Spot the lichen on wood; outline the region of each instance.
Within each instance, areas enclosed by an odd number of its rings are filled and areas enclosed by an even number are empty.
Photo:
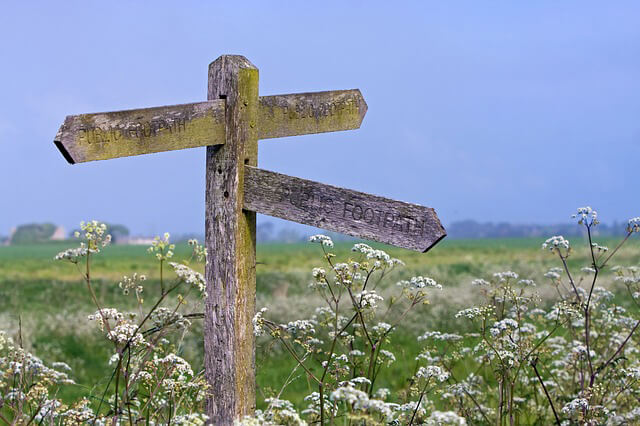
[[[222,98],[226,100],[226,132],[224,145],[207,147],[206,174],[205,236],[208,253],[205,274],[207,285],[204,326],[205,375],[211,387],[205,410],[214,425],[232,425],[235,419],[252,414],[255,408],[255,342],[251,320],[255,312],[255,238],[256,216],[254,212],[243,210],[244,196],[244,164],[257,165],[257,157],[258,70],[243,56],[221,56],[209,66],[209,81],[208,98],[212,100]]]
[[[367,110],[367,105],[358,89],[302,93],[284,95],[264,96],[260,97],[260,103],[258,127],[259,139],[273,138],[338,131],[356,129],[360,127]]]
[[[225,127],[225,103],[222,99],[205,102],[112,112],[74,115],[67,117],[57,134],[54,142],[69,162],[76,163],[181,149],[220,144],[224,143]]]
[[[249,166],[245,166],[244,178],[244,209],[316,227],[357,237],[381,242],[409,249],[425,252],[447,235],[433,208],[408,203],[290,176]]]

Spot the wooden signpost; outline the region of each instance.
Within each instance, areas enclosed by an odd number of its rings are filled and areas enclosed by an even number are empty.
[[[235,419],[251,414],[255,407],[255,342],[251,321],[255,313],[255,276],[256,212],[351,235],[424,252],[446,236],[434,209],[289,176],[257,168],[257,140],[263,139],[355,129],[359,128],[368,108],[358,89],[259,97],[258,92],[258,69],[242,56],[223,55],[209,65],[207,102],[124,111],[68,116],[53,141],[68,162],[77,163],[202,146],[206,146],[205,242],[208,254],[205,270],[207,285],[204,324],[205,375],[211,387],[206,413],[214,425],[232,425]]]

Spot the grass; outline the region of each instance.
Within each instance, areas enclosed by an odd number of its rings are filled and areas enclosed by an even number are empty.
[[[112,350],[101,338],[94,324],[87,324],[86,316],[94,310],[78,271],[70,264],[52,260],[56,253],[74,245],[69,243],[50,244],[0,247],[0,327],[15,337],[19,334],[19,318],[22,324],[22,336],[25,346],[46,361],[65,361],[73,368],[73,378],[82,385],[65,389],[61,396],[69,402],[92,389],[96,395],[108,378],[106,365]],[[446,289],[415,315],[411,316],[405,331],[395,335],[393,350],[399,360],[378,380],[380,385],[394,387],[411,375],[415,363],[413,359],[420,349],[414,337],[428,329],[452,330],[459,326],[452,320],[455,309],[473,304],[475,296],[468,285],[472,279],[486,277],[497,271],[512,270],[539,283],[540,292],[546,292],[543,275],[550,267],[559,266],[557,258],[539,249],[543,239],[465,240],[445,240],[425,255],[382,245],[391,255],[405,261],[406,266],[391,273],[389,283],[416,275],[431,276],[444,285]],[[270,306],[269,319],[283,321],[307,317],[320,302],[307,287],[312,267],[324,266],[320,247],[312,244],[269,244],[257,246],[257,307]],[[158,293],[158,278],[157,263],[142,246],[110,246],[96,259],[92,269],[97,294],[104,306],[118,306],[121,310],[135,307],[134,298],[123,296],[117,285],[122,276],[137,272],[149,276],[144,297],[151,301]],[[261,397],[280,392],[280,387],[296,364],[277,345],[260,340],[257,351],[258,404],[262,406]],[[182,354],[198,368],[202,366],[201,324],[195,324],[193,333],[182,345]],[[284,390],[282,397],[298,402],[310,391],[309,384],[303,374],[298,371],[293,376],[297,378]],[[632,240],[620,254],[615,264],[636,265],[640,263],[640,245]],[[585,243],[573,241],[573,245],[579,247],[569,260],[571,266],[578,269],[589,264]],[[352,243],[338,243],[333,251],[339,260],[350,257]],[[189,255],[187,244],[177,247],[176,257],[181,260]],[[610,282],[610,272],[605,271],[604,280]],[[614,247],[615,241],[598,241]]]

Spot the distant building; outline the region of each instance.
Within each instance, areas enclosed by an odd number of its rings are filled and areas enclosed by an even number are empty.
[[[57,226],[54,232],[49,239],[52,240],[57,241],[61,241],[66,239],[66,233],[64,227],[60,226]]]
[[[149,245],[149,246],[153,243],[154,239],[155,238],[147,237],[131,237],[128,236],[117,239],[117,244],[134,245]]]

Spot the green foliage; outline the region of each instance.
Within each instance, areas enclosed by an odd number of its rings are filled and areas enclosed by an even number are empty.
[[[31,224],[26,224],[18,226],[11,238],[11,244],[29,244],[41,242],[49,240],[53,235],[56,229],[56,225],[49,223],[40,223],[42,224],[33,223]]]
[[[75,339],[61,338],[73,361],[88,361],[99,367],[99,373],[104,378],[79,391],[69,374],[73,371],[85,373],[88,366],[73,362],[75,369],[66,363],[45,363],[24,348],[22,326],[18,332],[17,341],[0,333],[0,392],[4,400],[0,410],[0,419],[10,424],[29,424],[33,421],[48,424],[123,423],[204,424],[203,405],[208,387],[201,373],[193,370],[189,362],[180,355],[185,351],[184,336],[192,325],[191,318],[201,318],[204,277],[189,267],[188,263],[204,261],[205,250],[195,241],[189,241],[193,256],[181,263],[174,261],[174,246],[169,241],[169,234],[156,238],[149,249],[159,269],[159,297],[145,304],[147,277],[137,273],[122,277],[116,287],[122,298],[131,299],[127,309],[105,305],[106,298],[100,297],[92,272],[92,259],[100,254],[111,242],[106,225],[95,220],[82,224],[78,235],[82,237],[79,247],[67,249],[58,253],[54,259],[71,263],[77,268],[94,311],[73,325],[77,327],[89,322],[94,331],[86,331],[95,339],[101,336],[93,349]],[[54,342],[44,340],[34,341],[33,350],[42,350]],[[72,400],[69,405],[60,395]],[[170,279],[166,270],[174,270]],[[187,309],[199,309],[195,314]]]
[[[440,288],[434,280],[420,276],[398,281],[403,295],[398,295],[380,282],[368,287],[370,279],[397,264],[387,254],[364,245],[353,246],[356,254],[343,260],[326,249],[334,246],[326,236],[311,237],[323,247],[326,266],[313,268],[310,288],[320,294],[321,305],[307,318],[279,323],[269,319],[266,307],[261,309],[253,320],[257,335],[268,335],[283,348],[280,356],[292,356],[291,372],[281,386],[266,389],[265,408],[243,424],[305,424],[309,423],[332,424],[341,420],[353,425],[378,424],[548,424],[623,425],[639,423],[640,411],[636,406],[640,393],[640,349],[636,332],[640,325],[640,267],[611,267],[609,263],[633,234],[640,231],[640,218],[630,219],[625,238],[611,249],[593,241],[594,229],[598,224],[597,213],[589,207],[577,209],[578,224],[584,226],[587,237],[586,261],[576,268],[575,250],[563,236],[554,236],[543,243],[541,248],[554,254],[561,267],[550,267],[537,283],[510,270],[492,273],[471,281],[473,298],[440,329],[423,324],[423,331],[416,339],[420,347],[395,375],[406,378],[385,388],[379,379],[399,358],[388,349],[416,346],[394,343],[396,330],[408,327],[409,311],[423,303],[430,290]],[[299,376],[307,379],[308,387],[304,400],[294,405],[282,397]],[[451,263],[456,274],[473,271],[461,262]],[[615,297],[614,289],[627,291],[628,298]],[[404,298],[409,307],[393,314]],[[600,284],[606,270],[610,279],[605,288]],[[555,298],[544,294],[545,286],[555,292]],[[279,347],[266,342],[268,348]]]
[[[130,235],[130,231],[125,225],[119,224],[112,224],[106,223],[107,227],[107,231],[112,237],[114,242],[119,242],[117,241],[121,239]]]

